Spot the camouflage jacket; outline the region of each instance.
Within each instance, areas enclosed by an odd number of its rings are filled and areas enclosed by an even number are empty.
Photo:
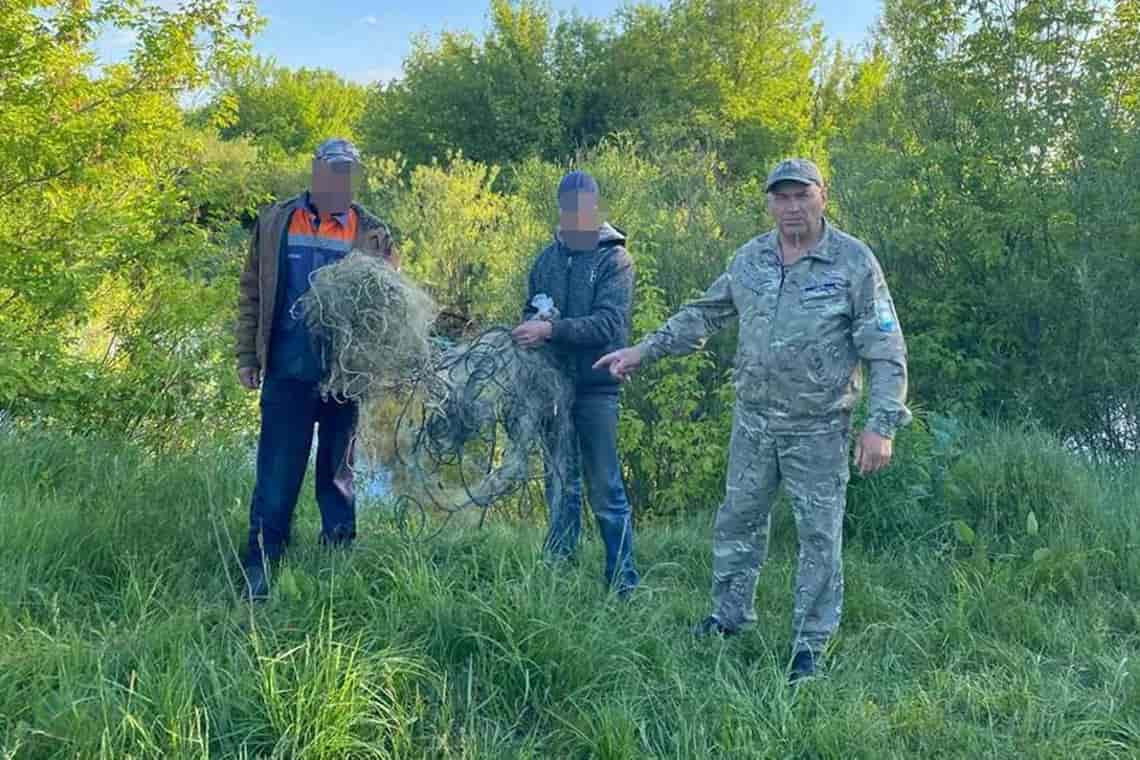
[[[727,269],[701,298],[689,302],[658,331],[646,337],[638,346],[647,364],[666,355],[681,355],[699,349],[710,335],[735,317],[741,322],[734,375],[737,401],[763,413],[772,433],[814,433],[845,429],[861,391],[863,361],[870,367],[869,429],[889,438],[912,418],[905,404],[907,379],[905,343],[882,270],[867,245],[825,223],[823,236],[814,248],[786,269],[782,266],[776,230],[755,238],[738,249]]]

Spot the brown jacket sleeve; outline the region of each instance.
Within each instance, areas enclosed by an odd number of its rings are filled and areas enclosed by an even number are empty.
[[[254,225],[245,266],[239,281],[238,318],[235,331],[237,364],[239,368],[251,367],[256,368],[259,364],[256,347],[256,340],[259,326],[260,310],[259,250],[259,237],[261,224],[260,217]]]
[[[363,244],[361,248],[367,254],[380,257],[390,264],[393,268],[398,270],[400,265],[399,251],[394,242],[390,229],[376,217],[361,208],[358,213],[362,230]]]

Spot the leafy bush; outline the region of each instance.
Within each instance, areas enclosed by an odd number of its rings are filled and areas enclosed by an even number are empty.
[[[1135,380],[1140,371],[1140,321],[1126,317],[1140,300],[1140,227],[1131,211],[1140,201],[1140,143],[1136,49],[1140,20],[1135,3],[1043,2],[1020,6],[952,0],[934,5],[913,0],[887,1],[879,36],[880,51],[860,65],[872,97],[852,112],[830,142],[834,197],[844,223],[881,256],[908,337],[914,392],[931,408],[945,409],[955,402],[992,417],[1030,417],[1090,448],[1117,454],[1140,449],[1140,401]]]
[[[983,425],[962,455],[949,469],[945,490],[945,518],[964,522],[973,532],[996,548],[1010,548],[1027,537],[1042,532],[1058,535],[1087,520],[1093,508],[1095,489],[1089,468],[1067,450],[1055,436],[1036,429]]]
[[[853,465],[845,525],[846,535],[869,547],[888,549],[941,538],[939,527],[945,522],[936,505],[943,474],[953,455],[958,434],[954,429],[956,423],[953,419],[919,414],[911,425],[900,430],[895,438],[892,463],[888,469],[869,477],[861,477]],[[859,435],[862,426],[856,420],[855,435]]]

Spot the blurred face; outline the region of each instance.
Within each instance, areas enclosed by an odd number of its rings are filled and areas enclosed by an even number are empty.
[[[782,235],[788,238],[808,236],[819,229],[826,203],[826,189],[814,184],[805,184],[793,181],[784,181],[773,186],[767,196],[768,210],[776,221]]]
[[[350,163],[329,163],[315,159],[312,164],[312,181],[310,195],[314,204],[321,213],[330,214],[347,212],[352,199],[354,182],[358,174],[356,166]]]
[[[597,245],[599,237],[598,232],[600,228],[598,198],[596,194],[581,192],[563,194],[559,197],[560,217],[560,234],[564,243],[573,250],[593,250]]]

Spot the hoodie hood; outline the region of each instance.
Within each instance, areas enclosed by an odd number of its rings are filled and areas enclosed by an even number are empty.
[[[603,222],[599,228],[598,250],[619,245],[624,245],[627,240],[625,233],[608,222]],[[566,246],[562,239],[561,230],[557,229],[555,233],[555,239],[561,248],[565,248]]]
[[[615,245],[625,245],[627,238],[625,233],[613,226],[608,222],[603,222],[599,229],[599,247],[609,247]]]

